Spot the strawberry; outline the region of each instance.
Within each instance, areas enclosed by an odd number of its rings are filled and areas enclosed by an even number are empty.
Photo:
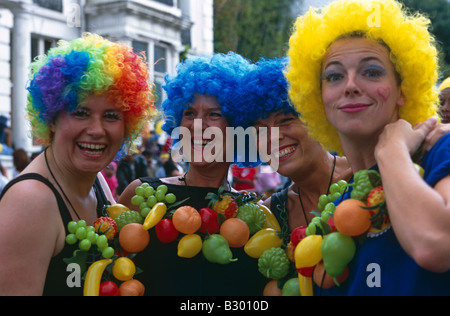
[[[383,188],[382,186],[378,186],[370,191],[370,192],[367,199],[367,206],[373,206],[378,205],[385,202],[385,198]]]
[[[98,234],[102,234],[104,235],[110,240],[114,239],[115,236],[117,232],[117,225],[115,221],[112,218],[108,217],[100,217],[95,221],[93,227],[94,225],[95,230]]]
[[[209,207],[219,214],[224,215],[226,219],[232,218],[237,216],[238,208],[238,204],[235,200],[230,194],[224,193],[224,187],[220,187],[218,194],[210,193],[205,198],[210,200]]]
[[[385,197],[382,185],[371,190],[368,196],[367,201],[367,206],[369,210],[371,215],[372,226],[371,231],[379,230],[386,227],[390,225],[389,217],[387,211]]]

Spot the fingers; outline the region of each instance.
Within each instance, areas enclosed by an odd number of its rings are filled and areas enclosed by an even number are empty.
[[[431,117],[433,118],[430,118],[425,121],[414,126],[414,130],[417,132],[418,132],[423,135],[424,140],[428,134],[435,128],[438,121],[439,120],[435,117]]]
[[[450,133],[450,124],[437,124],[426,137],[424,142],[424,146],[425,150],[429,151],[443,136],[449,133]]]

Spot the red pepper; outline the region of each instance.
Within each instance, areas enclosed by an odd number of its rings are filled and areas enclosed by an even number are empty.
[[[161,242],[166,244],[170,243],[174,241],[178,238],[179,234],[179,233],[176,229],[171,219],[163,219],[155,226],[155,230],[157,237]]]
[[[200,230],[201,233],[206,234],[207,231],[210,234],[214,234],[219,231],[218,214],[213,210],[208,208],[204,208],[199,210],[199,213],[201,217],[202,223]]]

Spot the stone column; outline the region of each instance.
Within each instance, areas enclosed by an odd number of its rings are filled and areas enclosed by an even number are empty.
[[[31,17],[27,12],[25,7],[20,6],[13,9],[14,19],[14,25],[12,33],[12,54],[11,59],[12,63],[13,85],[12,127],[13,135],[13,144],[17,149],[22,148],[29,152],[32,150],[32,141],[30,133],[31,128],[26,117],[27,92],[26,87],[28,80],[29,67],[31,60]],[[24,1],[26,5],[30,1]]]

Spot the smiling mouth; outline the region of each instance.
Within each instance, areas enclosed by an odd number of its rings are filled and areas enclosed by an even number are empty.
[[[101,155],[105,150],[107,146],[105,145],[96,144],[82,143],[78,142],[77,145],[82,151],[90,155]]]
[[[340,110],[346,113],[352,113],[359,112],[365,110],[371,106],[368,104],[364,104],[360,103],[362,104],[348,104],[341,107],[340,106]]]
[[[203,148],[207,146],[212,143],[213,143],[214,140],[197,139],[193,139],[192,144],[194,145],[192,146],[199,147],[203,147]]]
[[[281,149],[280,151],[274,154],[274,157],[280,160],[285,160],[288,158],[296,151],[297,147],[296,145],[292,145]]]

